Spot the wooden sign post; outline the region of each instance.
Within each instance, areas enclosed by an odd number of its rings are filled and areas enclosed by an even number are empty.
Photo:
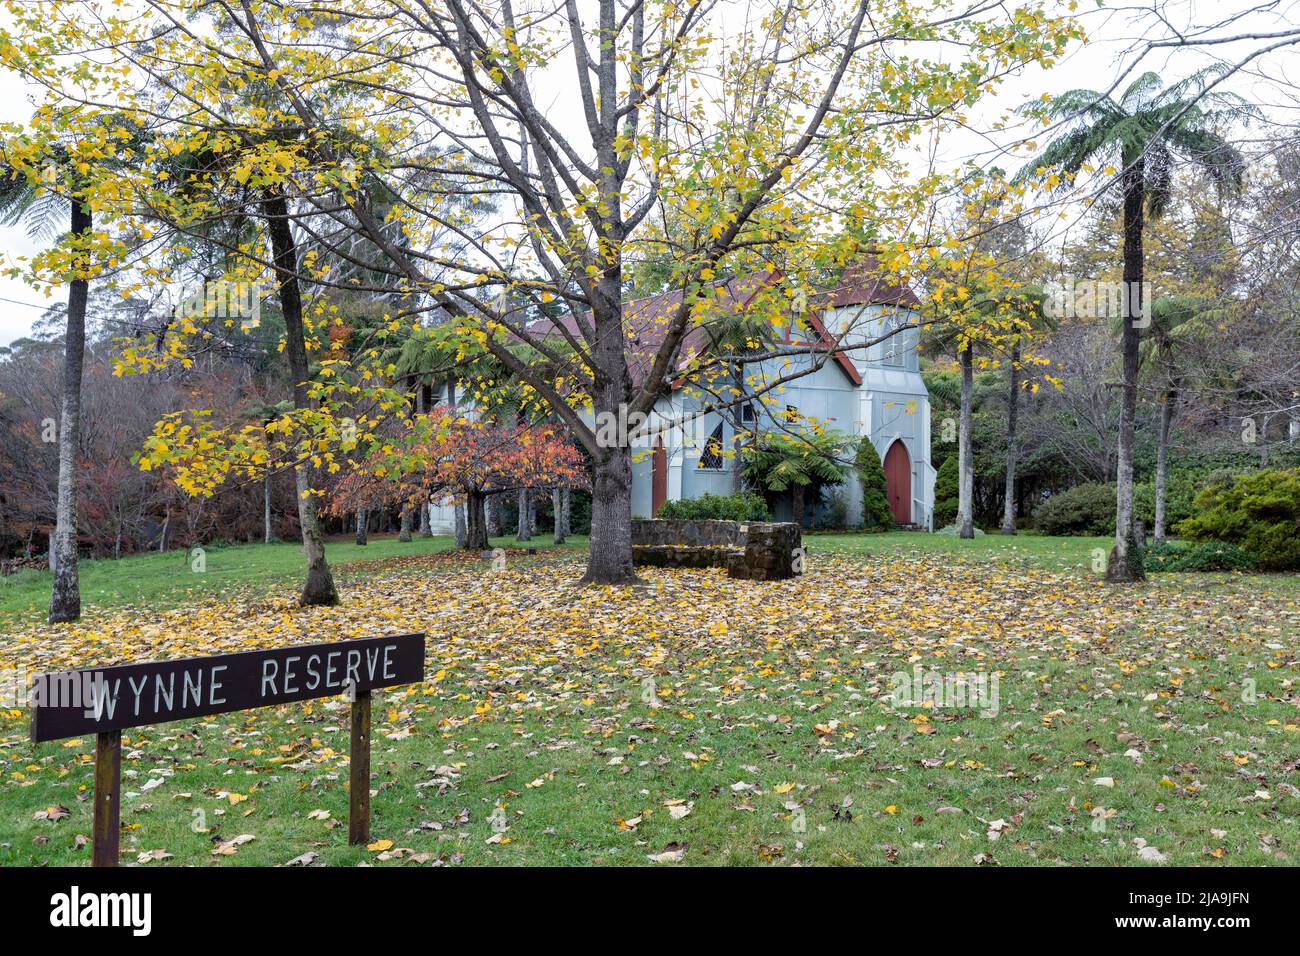
[[[346,694],[351,701],[349,843],[369,843],[371,690],[424,680],[424,634],[412,634],[297,646],[160,662],[121,665],[37,676],[33,685],[31,740],[39,742],[96,734],[92,865],[116,867],[119,856],[121,731],[127,728]]]

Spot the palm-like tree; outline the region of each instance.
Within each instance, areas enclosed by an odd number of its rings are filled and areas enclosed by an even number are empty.
[[[1116,99],[1105,93],[1079,89],[1027,105],[1023,113],[1062,122],[1066,129],[1020,176],[1038,171],[1059,170],[1072,176],[1091,163],[1118,165],[1123,204],[1123,280],[1128,291],[1122,339],[1123,385],[1117,459],[1116,537],[1106,570],[1107,581],[1130,581],[1144,578],[1139,549],[1135,547],[1133,512],[1133,464],[1139,354],[1144,225],[1163,214],[1171,197],[1173,165],[1180,160],[1199,166],[1220,189],[1238,189],[1245,168],[1241,153],[1219,132],[1226,123],[1249,119],[1259,112],[1238,97],[1209,89],[1224,71],[1216,67],[1199,72],[1166,88],[1156,72],[1143,73]]]
[[[816,494],[822,486],[842,483],[848,475],[848,468],[841,458],[851,439],[841,433],[831,430],[806,430],[799,433],[779,432],[767,433],[744,448],[744,476],[754,485],[775,493],[791,492],[793,520],[803,527],[806,498],[809,492]]]
[[[84,363],[86,310],[89,290],[88,278],[78,277],[69,282],[68,290],[60,421],[58,432],[59,461],[55,532],[49,549],[53,583],[48,615],[49,623],[77,620],[80,616],[77,538],[76,455],[79,444],[81,421],[81,389]],[[49,239],[59,230],[54,224],[66,213],[70,218],[70,234],[74,243],[82,243],[90,236],[93,224],[92,210],[82,199],[65,150],[55,159],[54,168],[59,169],[58,182],[68,191],[62,192],[47,187],[17,169],[0,173],[0,223],[11,225],[25,223],[32,238]]]

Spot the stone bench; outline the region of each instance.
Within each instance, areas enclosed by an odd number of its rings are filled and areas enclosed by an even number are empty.
[[[632,521],[633,564],[643,566],[705,568],[725,567],[730,577],[751,580],[779,580],[793,577],[801,571],[795,560],[796,551],[802,546],[799,525],[787,523],[676,519],[641,519]]]

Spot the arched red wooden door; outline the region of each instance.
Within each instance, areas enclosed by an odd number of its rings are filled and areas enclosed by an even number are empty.
[[[667,501],[667,470],[666,453],[661,440],[657,439],[655,448],[652,453],[652,504],[651,517],[657,515],[658,510]]]
[[[887,482],[887,494],[893,518],[899,524],[912,524],[912,481],[910,457],[902,440],[896,440],[887,451],[883,464]]]

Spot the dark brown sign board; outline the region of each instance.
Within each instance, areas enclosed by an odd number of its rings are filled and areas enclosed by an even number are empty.
[[[424,634],[410,634],[302,645],[158,662],[118,665],[41,675],[32,684],[31,741],[46,741],[96,733],[94,829],[94,866],[115,866],[118,858],[121,733],[122,729],[346,694],[351,701],[350,806],[349,842],[369,842],[369,751],[371,690],[424,680]]]
[[[412,634],[257,650],[197,658],[121,665],[37,676],[33,685],[31,733],[33,743],[345,694],[422,681],[424,669],[424,635]]]

